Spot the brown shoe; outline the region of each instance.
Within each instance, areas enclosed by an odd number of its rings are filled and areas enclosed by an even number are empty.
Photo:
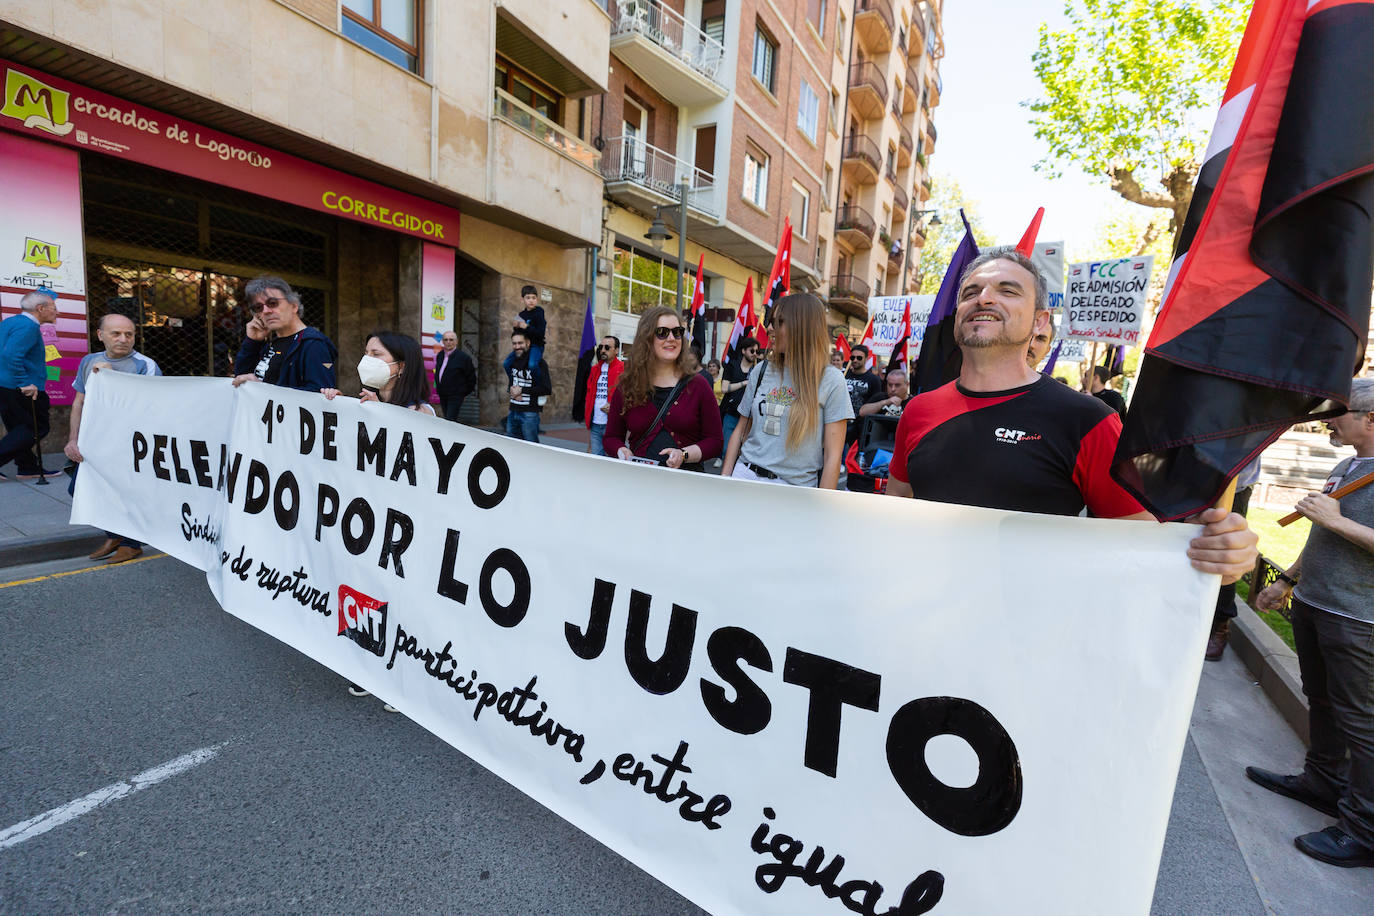
[[[1213,629],[1210,635],[1204,655],[1205,661],[1217,661],[1221,659],[1226,648],[1229,629],[1229,620],[1224,620],[1221,624]]]
[[[119,539],[115,538],[107,538],[96,550],[89,555],[89,559],[94,560],[98,560],[106,558],[115,552],[119,546]]]
[[[106,562],[111,565],[126,562],[142,555],[143,549],[125,546],[120,546]]]

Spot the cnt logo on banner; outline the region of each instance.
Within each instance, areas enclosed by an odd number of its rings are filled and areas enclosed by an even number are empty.
[[[1148,913],[1218,580],[1192,571],[1185,556],[1189,526],[1039,516],[736,481],[636,465],[520,442],[388,406],[211,379],[164,379],[100,372],[90,385],[80,435],[85,455],[72,521],[121,530],[202,569],[222,607],[384,698],[429,730],[714,914]],[[730,551],[684,567],[679,523],[724,513],[759,519],[760,554]],[[815,535],[858,527],[895,552],[879,569],[846,569],[845,541]],[[1094,600],[1062,603],[1059,590],[1033,587],[1068,554],[1093,558],[1076,566],[1076,586]],[[608,494],[633,507],[614,543],[584,535]],[[1100,640],[1102,608],[1111,608],[1114,646]]]

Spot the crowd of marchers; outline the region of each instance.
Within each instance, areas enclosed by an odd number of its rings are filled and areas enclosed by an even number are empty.
[[[880,376],[866,347],[853,346],[848,363],[831,347],[823,301],[808,293],[783,296],[768,317],[766,349],[749,336],[732,345],[725,362],[701,362],[681,313],[667,306],[646,309],[627,348],[613,335],[597,343],[577,392],[592,454],[775,485],[857,490],[1015,511],[1142,521],[1153,518],[1109,473],[1127,407],[1105,368],[1094,368],[1082,393],[1037,370],[1053,339],[1045,280],[1031,261],[1010,247],[977,256],[960,279],[954,331],[963,359],[956,380],[912,397],[905,368],[897,364]],[[1355,451],[1333,469],[1324,492],[1306,497],[1295,508],[1313,524],[1303,555],[1256,599],[1265,608],[1291,600],[1295,639],[1310,711],[1312,745],[1301,773],[1289,776],[1249,767],[1246,774],[1258,784],[1329,814],[1336,823],[1294,842],[1313,858],[1343,866],[1374,866],[1374,489],[1346,486],[1374,474],[1374,379],[1355,379],[1348,412],[1329,421],[1332,443]],[[244,294],[251,317],[235,363],[234,385],[256,382],[337,396],[337,347],[307,322],[298,296],[283,279],[267,276],[249,281]],[[0,323],[0,466],[13,461],[20,479],[46,475],[32,448],[49,430],[40,324],[56,320],[54,297],[38,291],[24,296],[21,313]],[[442,417],[457,421],[464,400],[476,388],[476,369],[451,330],[444,333],[431,374],[415,337],[381,329],[368,338],[358,363],[360,398],[433,415],[431,381]],[[1214,507],[1200,514],[1187,554],[1196,570],[1220,575],[1223,584],[1206,657],[1221,658],[1235,605],[1233,584],[1255,564],[1257,538],[1243,515],[1258,468],[1252,465],[1238,480],[1237,512]],[[526,285],[503,366],[508,391],[507,436],[538,442],[542,409],[554,388],[544,356],[548,325],[535,288]],[[90,374],[103,370],[159,375],[158,365],[134,350],[135,328],[126,316],[102,317],[95,334],[105,348],[80,363],[66,456],[80,468],[80,414]],[[131,559],[142,545],[113,531],[92,558]]]

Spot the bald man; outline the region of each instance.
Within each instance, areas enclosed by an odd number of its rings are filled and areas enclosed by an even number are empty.
[[[101,319],[97,329],[97,337],[105,347],[103,351],[90,353],[81,360],[73,386],[76,393],[72,406],[69,439],[64,449],[66,456],[78,464],[83,460],[78,440],[87,384],[92,373],[105,370],[157,376],[162,374],[156,362],[134,350],[137,326],[128,317],[118,314],[108,314]],[[121,563],[142,555],[141,543],[107,530],[105,542],[89,556],[91,560],[106,559],[108,563]],[[69,489],[74,491],[75,472]]]

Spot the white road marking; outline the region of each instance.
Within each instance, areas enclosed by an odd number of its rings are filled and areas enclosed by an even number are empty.
[[[168,779],[214,758],[229,742],[199,749],[137,774],[126,781],[117,782],[0,831],[0,851],[44,833],[104,805],[130,795]]]

